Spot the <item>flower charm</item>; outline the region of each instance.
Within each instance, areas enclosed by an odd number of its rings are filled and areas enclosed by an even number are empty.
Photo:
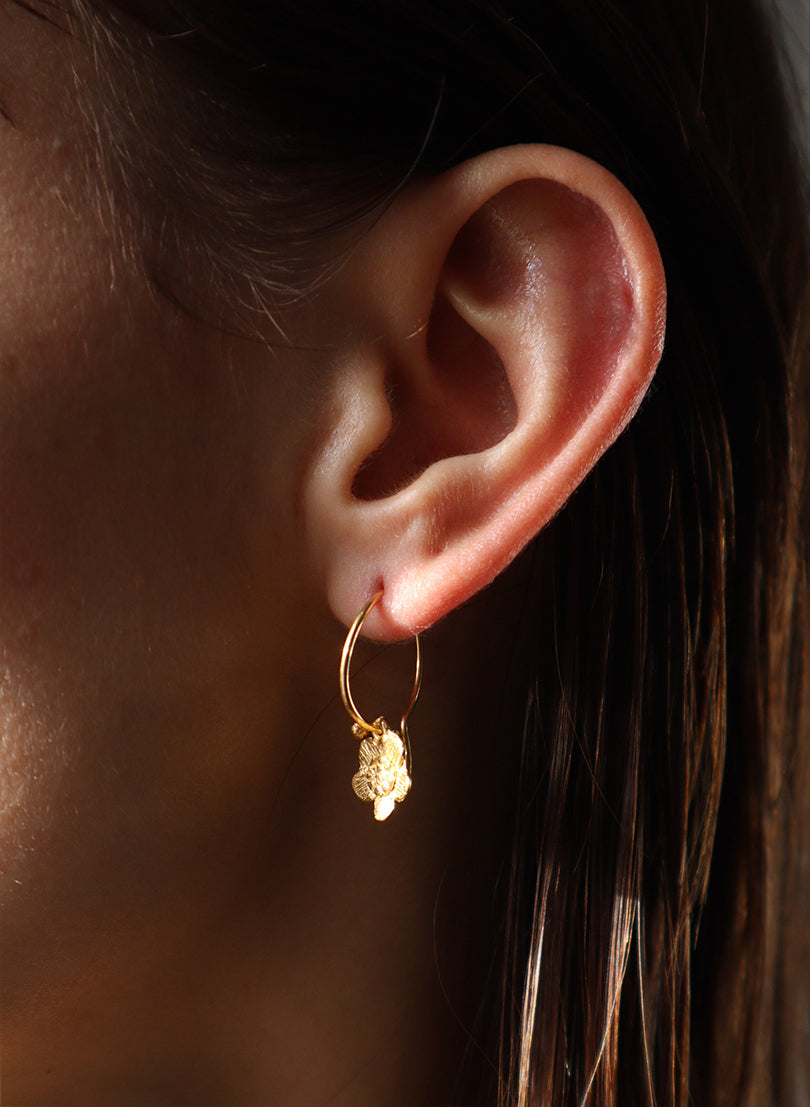
[[[407,794],[411,785],[402,739],[396,731],[390,730],[385,720],[380,718],[373,724],[380,732],[369,731],[357,724],[353,726],[353,733],[362,740],[359,747],[360,770],[352,778],[352,786],[355,793],[361,800],[374,803],[374,818],[379,821],[385,820],[394,809],[396,803],[401,801]]]

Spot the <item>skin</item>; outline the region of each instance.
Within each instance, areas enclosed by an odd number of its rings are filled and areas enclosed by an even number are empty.
[[[71,88],[74,72],[92,96],[95,73],[83,44],[5,2],[0,3],[0,78],[6,117],[0,120],[0,595],[2,1102],[18,1104],[402,1104],[448,1102],[483,989],[495,937],[487,926],[497,874],[507,854],[511,793],[522,708],[503,699],[504,683],[520,679],[526,563],[517,562],[502,580],[430,634],[425,692],[412,721],[418,776],[406,804],[381,826],[350,792],[357,746],[336,694],[338,657],[347,625],[382,578],[387,597],[368,621],[369,636],[390,641],[432,624],[492,580],[556,510],[635,410],[658,359],[664,284],[647,223],[616,181],[584,159],[543,148],[506,150],[437,182],[415,183],[358,243],[332,282],[284,315],[285,343],[259,314],[250,341],[183,311],[152,288],[141,251],[125,247],[115,214],[98,202],[90,127]],[[394,721],[412,682],[413,652],[359,644],[355,666],[357,700]],[[569,343],[582,274],[572,263],[584,241],[617,304],[619,342]],[[405,375],[404,440],[378,453],[392,423],[384,383],[393,360]],[[592,204],[586,210],[545,184],[530,195],[507,190],[527,178],[559,181]],[[529,287],[525,275],[540,258],[548,284]],[[412,442],[426,443],[425,468],[412,468]],[[514,353],[500,336],[516,334],[515,311],[525,339]],[[501,364],[479,356],[482,342],[500,352]]]
[[[453,851],[466,852],[441,829],[460,806],[425,785],[416,790],[411,821],[377,827],[349,790],[357,749],[335,691],[343,629],[318,598],[294,505],[319,411],[301,401],[330,370],[312,351],[314,311],[286,323],[307,331],[308,353],[233,339],[185,315],[155,293],[98,212],[84,173],[91,141],[64,90],[76,65],[91,79],[87,58],[64,34],[3,5],[3,91],[14,119],[0,128],[0,593],[2,757],[2,1101],[8,1103],[411,1103],[450,1080],[445,1051],[458,1054],[462,1037],[441,987],[462,1014],[469,1001],[448,953],[439,982],[434,965],[434,909],[439,946],[455,934]],[[397,651],[375,664],[374,701],[394,715],[411,681],[412,652]],[[439,757],[419,757],[445,775],[455,770],[452,745]],[[489,905],[484,883],[462,905],[479,916]],[[463,652],[447,650],[444,672],[469,664]]]

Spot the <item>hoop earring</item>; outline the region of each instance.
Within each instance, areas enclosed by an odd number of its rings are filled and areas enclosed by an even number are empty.
[[[350,688],[350,665],[355,644],[367,616],[382,597],[383,592],[379,591],[367,602],[354,621],[347,635],[343,648],[340,666],[340,691],[345,708],[353,721],[352,732],[360,740],[359,755],[359,769],[352,779],[353,790],[362,801],[374,803],[374,818],[381,822],[391,814],[396,804],[404,799],[410,789],[412,763],[407,721],[420,692],[422,675],[422,657],[419,636],[415,634],[416,658],[415,679],[410,699],[402,715],[399,733],[391,728],[383,717],[377,718],[374,723],[367,722],[357,709]]]

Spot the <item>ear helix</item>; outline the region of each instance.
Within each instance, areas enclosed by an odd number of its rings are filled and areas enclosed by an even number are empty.
[[[350,689],[350,668],[354,647],[366,617],[382,597],[383,591],[378,591],[364,606],[354,621],[347,635],[342,652],[340,666],[340,690],[344,705],[353,722],[352,733],[361,740],[359,750],[359,769],[352,779],[353,790],[360,800],[374,803],[374,818],[383,822],[392,812],[396,804],[404,799],[411,787],[412,762],[407,720],[416,702],[421,688],[422,670],[422,656],[419,635],[415,635],[416,659],[415,679],[410,699],[401,717],[400,732],[391,729],[384,717],[378,717],[374,723],[367,722],[357,709]]]

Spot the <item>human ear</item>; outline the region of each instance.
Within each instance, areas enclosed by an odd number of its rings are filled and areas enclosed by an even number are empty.
[[[493,151],[430,180],[410,184],[368,233],[342,276],[356,327],[337,374],[329,430],[306,478],[304,500],[307,541],[334,615],[348,624],[374,591],[385,591],[364,630],[373,637],[394,639],[424,629],[491,581],[554,515],[631,419],[648,386],[660,356],[664,332],[665,284],[658,248],[644,215],[626,189],[607,171],[578,153],[554,147],[526,146]]]

